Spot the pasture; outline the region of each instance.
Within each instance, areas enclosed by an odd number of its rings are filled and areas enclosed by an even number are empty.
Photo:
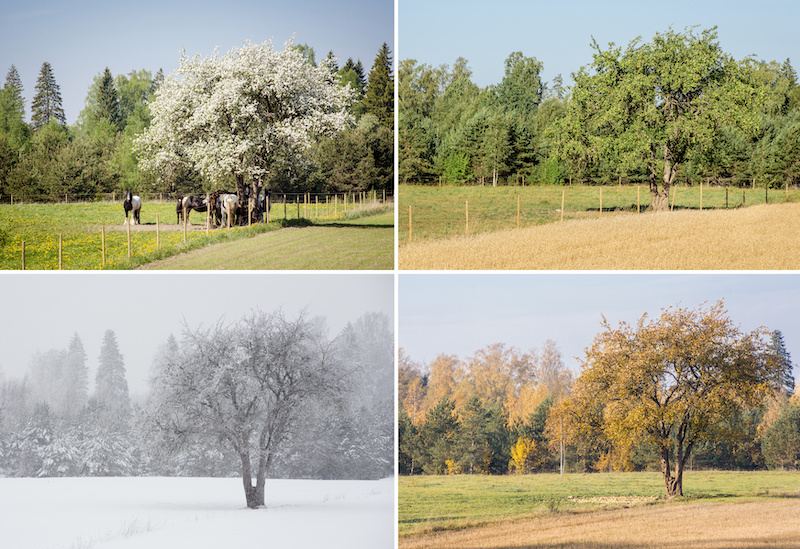
[[[486,233],[501,230],[531,227],[561,221],[584,219],[601,219],[623,214],[645,215],[650,204],[649,189],[645,186],[628,185],[590,186],[585,185],[563,186],[442,186],[401,185],[399,189],[398,214],[398,233],[400,246],[413,242]],[[724,210],[768,203],[800,202],[800,189],[749,189],[674,185],[670,200],[674,211]]]
[[[685,497],[670,501],[666,500],[660,473],[547,474],[520,476],[429,476],[401,477],[399,481],[399,531],[401,548],[422,547],[626,547],[789,547],[800,537],[800,524],[795,520],[800,507],[800,477],[794,472],[769,471],[751,472],[702,471],[685,473],[684,481]]]
[[[142,208],[140,225],[131,226],[131,249],[129,258],[127,228],[124,224],[124,211],[121,202],[76,203],[64,204],[17,204],[0,206],[0,269],[22,269],[23,245],[26,269],[121,269],[130,269],[153,261],[217,243],[233,241],[292,226],[321,225],[346,222],[351,219],[385,212],[391,205],[374,208],[355,208],[351,205],[345,213],[343,206],[280,204],[273,205],[269,223],[255,224],[251,227],[238,227],[205,231],[205,213],[193,212],[185,234],[183,226],[177,223],[174,201],[148,202]],[[393,250],[387,259],[393,262]]]

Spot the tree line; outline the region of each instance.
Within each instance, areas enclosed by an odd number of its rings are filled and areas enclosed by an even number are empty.
[[[501,344],[490,345],[465,359],[441,354],[426,366],[414,362],[401,350],[399,356],[399,466],[402,474],[507,474],[514,473],[658,470],[663,473],[668,496],[680,495],[683,470],[705,468],[746,470],[767,468],[800,469],[800,401],[794,391],[793,365],[780,330],[742,333],[731,321],[721,302],[694,310],[671,307],[651,321],[645,314],[635,325],[621,324],[616,328],[606,322],[585,354],[578,377],[565,368],[556,343],[548,340],[541,351],[524,352]]]
[[[708,182],[735,185],[780,186],[797,183],[800,174],[797,154],[800,149],[800,88],[789,58],[784,61],[734,60],[718,44],[716,27],[698,32],[694,30],[658,32],[649,44],[637,37],[625,48],[611,44],[605,49],[593,41],[593,61],[572,74],[573,86],[565,88],[561,74],[549,82],[542,81],[543,62],[514,51],[506,60],[502,82],[482,88],[473,83],[468,61],[459,57],[453,66],[432,67],[413,59],[401,60],[398,71],[400,182],[460,184],[554,184],[577,183],[606,184],[637,182],[650,184],[654,208],[660,208],[671,184]]]
[[[88,90],[84,107],[74,125],[67,126],[54,68],[46,62],[42,65],[31,107],[30,123],[26,122],[25,93],[17,68],[12,64],[0,93],[0,195],[12,195],[28,201],[56,201],[68,196],[73,200],[94,200],[105,194],[131,189],[171,195],[203,194],[219,186],[236,186],[236,174],[231,172],[219,182],[195,164],[185,163],[148,171],[142,167],[143,153],[135,148],[135,141],[148,130],[153,122],[152,103],[159,95],[159,88],[172,78],[161,71],[137,70],[125,75],[112,75],[108,68],[95,77]],[[368,75],[360,61],[349,60],[339,68],[331,53],[318,64],[312,47],[290,44],[291,49],[311,67],[326,66],[332,86],[352,90],[346,108],[349,119],[342,131],[328,134],[310,129],[311,142],[300,153],[303,168],[289,174],[276,157],[264,172],[262,185],[274,192],[308,193],[350,192],[393,190],[393,81],[390,50],[382,44]],[[262,126],[275,122],[276,113],[262,114]],[[263,142],[269,139],[266,130],[260,137]]]
[[[256,311],[229,326],[185,327],[180,340],[170,335],[159,350],[151,368],[150,388],[146,399],[134,403],[129,394],[124,359],[113,330],[105,331],[97,363],[94,388],[90,394],[88,357],[80,337],[75,333],[67,349],[55,349],[34,355],[23,379],[0,379],[0,476],[33,477],[72,476],[238,476],[261,483],[261,502],[247,495],[248,504],[263,505],[264,478],[377,479],[394,474],[393,339],[390,322],[384,314],[368,313],[348,324],[336,338],[327,338],[325,319],[310,318],[304,313],[289,319],[280,310],[269,314]]]

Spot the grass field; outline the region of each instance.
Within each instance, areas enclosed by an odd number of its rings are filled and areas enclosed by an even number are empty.
[[[408,244],[410,234],[412,242],[475,234],[540,225],[562,220],[562,192],[564,199],[564,220],[581,219],[596,219],[626,213],[630,214],[645,213],[650,200],[648,187],[642,186],[530,186],[526,187],[454,186],[435,187],[429,186],[401,185],[399,189],[399,245]],[[800,202],[800,189],[779,190],[770,188],[768,197],[763,189],[728,189],[716,187],[676,186],[670,200],[676,211],[689,210],[727,209],[768,203]]]
[[[400,547],[670,547],[790,547],[789,540],[796,544],[800,533],[800,474],[787,472],[688,472],[684,479],[684,497],[667,502],[660,473],[630,473],[509,476],[435,476],[401,477],[399,481],[399,521]],[[673,528],[678,538],[668,538]],[[786,517],[788,524],[780,524],[780,517]]]
[[[394,213],[381,214],[345,222],[303,227],[294,227],[228,243],[217,244],[142,265],[142,269],[206,270],[223,269],[255,270],[260,269],[390,270],[394,268]]]
[[[689,209],[659,214],[620,214],[561,222],[518,229],[500,230],[483,234],[414,242],[399,247],[399,269],[486,269],[509,270],[524,269],[551,270],[783,270],[800,268],[800,248],[796,244],[800,239],[800,203],[782,203],[736,209],[703,211]]]
[[[334,213],[333,206],[309,207],[277,204],[272,207],[270,223],[226,230],[213,230],[207,235],[205,229],[205,214],[196,212],[189,216],[193,224],[187,232],[185,242],[183,227],[177,224],[174,202],[145,203],[142,212],[141,223],[131,230],[131,258],[128,258],[127,232],[123,224],[124,214],[121,203],[31,204],[0,205],[0,269],[22,269],[22,249],[24,241],[26,269],[59,269],[59,239],[61,243],[61,269],[127,269],[187,251],[223,242],[228,242],[282,229],[288,225],[304,226],[309,224],[308,217],[315,226],[331,223],[349,223],[364,216],[351,208],[347,215],[340,204]],[[393,209],[390,205],[369,213],[376,214]],[[105,264],[103,260],[103,241],[105,241]]]

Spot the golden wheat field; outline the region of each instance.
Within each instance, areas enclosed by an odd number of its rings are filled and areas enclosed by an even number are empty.
[[[781,270],[800,268],[800,203],[785,203],[730,210],[698,211],[679,211],[655,214],[618,214],[601,218],[566,221],[520,229],[504,230],[472,236],[465,236],[407,244],[398,248],[399,268],[409,270],[472,270],[477,269],[510,270],[526,269],[541,270]]]
[[[510,521],[469,529],[400,538],[399,549],[451,548],[466,549],[474,548],[517,549],[527,548],[622,549],[678,549],[797,548],[800,544],[800,502],[796,499],[778,499],[771,501],[732,503],[675,503],[579,514],[555,514],[543,517]]]

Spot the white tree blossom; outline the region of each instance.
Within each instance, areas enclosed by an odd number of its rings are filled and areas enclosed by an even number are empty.
[[[189,58],[183,51],[178,69],[161,84],[149,105],[153,119],[151,125],[135,141],[140,167],[162,181],[171,177],[179,167],[192,166],[206,179],[217,185],[234,175],[239,183],[266,175],[276,162],[299,164],[307,162],[305,152],[317,136],[335,134],[352,124],[353,120],[347,109],[356,96],[350,86],[340,86],[333,65],[335,58],[326,59],[314,67],[289,40],[282,51],[274,51],[270,40],[258,45],[249,42],[221,56],[216,51],[210,56]]]

